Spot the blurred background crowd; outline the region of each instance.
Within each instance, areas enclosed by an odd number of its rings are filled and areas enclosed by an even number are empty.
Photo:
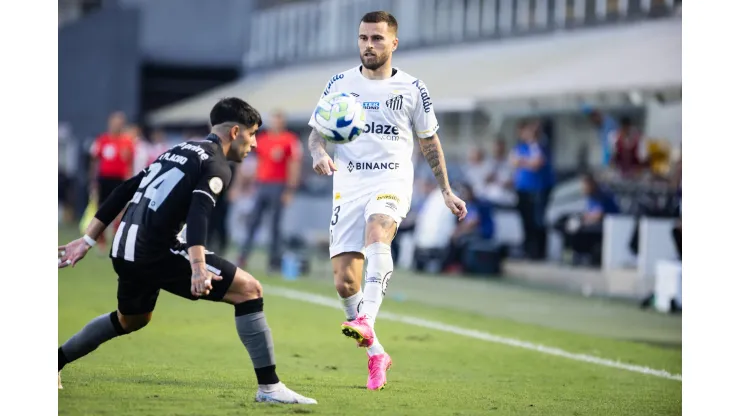
[[[393,63],[424,80],[431,90],[452,184],[468,205],[469,216],[459,224],[447,211],[430,170],[418,152],[415,159],[416,184],[412,206],[392,247],[397,267],[438,274],[469,274],[487,277],[508,276],[603,294],[641,299],[646,306],[661,302],[661,309],[680,310],[681,197],[681,1],[660,0],[364,0],[268,1],[250,0],[64,0],[59,9],[59,222],[77,228],[114,187],[146,166],[170,146],[185,140],[202,138],[208,131],[208,110],[219,97],[237,94],[259,109],[265,120],[257,152],[233,167],[235,179],[219,201],[211,223],[209,249],[227,254],[242,266],[255,267],[255,250],[266,253],[264,267],[280,273],[287,255],[300,259],[303,272],[328,261],[328,225],[331,203],[331,179],[314,175],[305,148],[310,113],[328,78],[358,63],[355,39],[357,23],[364,12],[381,9],[394,13],[399,21],[400,44]]]

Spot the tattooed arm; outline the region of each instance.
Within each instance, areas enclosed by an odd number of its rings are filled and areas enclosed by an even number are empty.
[[[444,155],[438,135],[435,133],[434,135],[428,138],[419,139],[421,148],[421,151],[429,165],[443,194],[448,195],[451,191],[447,171]]]
[[[464,219],[467,213],[466,204],[452,192],[449,182],[444,155],[438,135],[436,133],[429,138],[420,138],[421,151],[429,165],[443,194],[447,206],[460,220]]]
[[[313,161],[313,169],[320,175],[326,175],[331,176],[333,171],[338,171],[331,158],[326,151],[326,144],[324,139],[314,130],[312,130],[308,140],[308,145]]]

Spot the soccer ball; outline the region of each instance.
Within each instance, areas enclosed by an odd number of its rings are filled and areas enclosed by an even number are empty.
[[[333,93],[321,98],[314,112],[313,117],[317,125],[316,130],[326,141],[337,144],[345,144],[353,141],[359,137],[363,132],[365,128],[365,111],[361,102],[357,101],[353,95],[339,92],[340,93]]]

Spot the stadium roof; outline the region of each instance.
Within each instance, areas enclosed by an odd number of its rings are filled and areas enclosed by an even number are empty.
[[[503,41],[495,41],[454,47],[449,49],[430,49],[396,54],[393,65],[424,80],[428,86],[437,112],[470,110],[479,105],[514,100],[543,98],[564,95],[681,88],[681,19],[671,19],[609,28],[589,29]],[[240,96],[264,113],[279,107],[291,118],[308,118],[329,77],[360,63],[356,57],[340,62],[296,66],[251,76],[150,113],[148,119],[153,125],[206,124],[211,107],[220,98],[227,96]]]

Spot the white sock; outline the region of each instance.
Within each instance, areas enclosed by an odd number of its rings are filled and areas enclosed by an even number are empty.
[[[357,318],[363,299],[363,294],[362,290],[347,298],[343,298],[339,296],[343,306],[347,320],[353,320]]]
[[[363,302],[360,308],[360,315],[367,315],[371,326],[374,326],[375,320],[377,316],[389,281],[392,275],[393,269],[393,260],[391,254],[391,247],[383,243],[377,242],[366,247],[365,252],[367,263],[367,271],[365,279],[364,296]]]
[[[367,352],[368,356],[372,356],[384,353],[385,352],[383,347],[380,343],[376,335],[374,340],[373,345],[368,348],[367,347]]]

